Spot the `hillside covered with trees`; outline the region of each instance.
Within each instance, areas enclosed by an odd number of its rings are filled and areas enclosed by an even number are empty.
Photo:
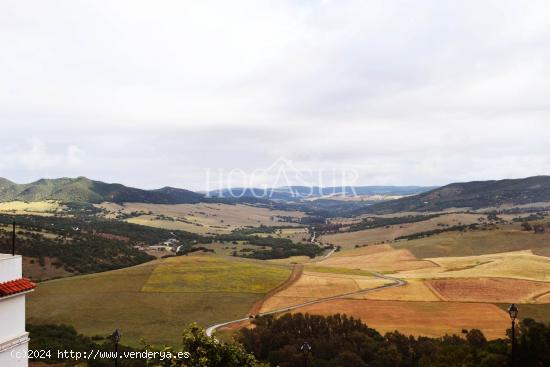
[[[437,211],[452,208],[468,208],[475,209],[499,206],[504,204],[519,205],[550,201],[550,176],[536,176],[520,179],[509,179],[494,181],[478,181],[462,183],[455,183],[417,195],[380,203],[368,207],[363,211],[375,213],[389,213],[413,211]]]
[[[27,201],[57,200],[65,202],[76,202],[99,203],[106,201],[119,203],[124,202],[136,202],[166,204],[197,203],[205,200],[204,195],[188,190],[169,187],[153,190],[144,190],[130,187],[115,183],[108,183],[92,180],[85,177],[73,178],[43,179],[27,184],[16,184],[4,178],[0,178],[0,201],[12,201],[16,200]]]

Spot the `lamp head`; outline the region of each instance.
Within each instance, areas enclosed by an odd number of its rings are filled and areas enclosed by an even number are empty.
[[[122,332],[118,329],[117,329],[113,332],[112,337],[112,339],[117,343],[119,342],[122,336]]]
[[[518,309],[516,305],[515,304],[511,304],[508,309],[508,312],[512,321],[514,322],[518,315]]]

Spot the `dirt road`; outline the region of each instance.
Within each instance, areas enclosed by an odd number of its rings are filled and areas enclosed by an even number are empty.
[[[207,336],[212,336],[213,332],[217,329],[250,320],[252,317],[269,315],[292,311],[300,308],[306,306],[321,303],[326,301],[344,298],[354,295],[364,294],[390,288],[400,287],[405,285],[408,283],[404,280],[375,272],[371,273],[376,277],[392,281],[392,283],[374,288],[361,290],[338,295],[329,297],[322,298],[300,304],[265,312],[256,314],[251,314],[250,316],[235,320],[229,321],[211,326],[206,329]],[[263,300],[267,299],[265,296]],[[291,276],[289,280],[293,277]]]

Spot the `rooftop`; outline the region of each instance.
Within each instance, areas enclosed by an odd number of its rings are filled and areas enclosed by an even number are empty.
[[[36,284],[32,282],[26,278],[22,278],[20,279],[14,280],[2,283],[0,283],[0,298],[32,290],[36,288]]]

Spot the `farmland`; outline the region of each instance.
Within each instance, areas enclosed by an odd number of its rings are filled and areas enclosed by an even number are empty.
[[[395,250],[386,245],[375,245],[364,248],[355,249],[348,252],[342,252],[335,256],[320,262],[319,265],[330,267],[338,267],[379,271],[384,272],[392,272],[402,270],[412,270],[437,267],[432,262],[418,259],[407,250],[402,249]]]
[[[550,293],[550,283],[529,281],[516,279],[498,278],[457,278],[455,279],[435,279],[428,281],[429,286],[445,301],[486,302],[519,303],[535,302],[538,296]]]
[[[46,323],[63,323],[75,326],[79,331],[88,335],[107,335],[117,328],[123,329],[125,343],[137,346],[142,338],[155,344],[177,344],[183,327],[192,322],[198,322],[202,327],[212,323],[245,316],[252,305],[263,296],[264,291],[285,281],[290,273],[288,269],[253,261],[215,258],[207,260],[202,256],[183,256],[164,260],[158,260],[134,267],[101,273],[55,280],[42,283],[33,294],[28,297],[28,321],[33,324]],[[176,273],[172,276],[166,273],[166,269],[174,269],[180,266],[191,271],[191,275]],[[199,270],[205,267],[210,269],[209,275],[202,275]],[[164,278],[166,284],[157,284],[159,278]],[[223,276],[222,280],[215,271],[216,267]],[[249,282],[250,277],[261,283]],[[204,284],[215,286],[213,290]]]
[[[420,269],[413,271],[404,271],[399,274],[405,278],[445,278],[496,277],[520,279],[539,281],[550,281],[550,258],[542,256],[535,255],[529,250],[501,253],[486,255],[462,257],[454,257],[432,258],[431,261],[440,266],[429,269]]]
[[[296,243],[307,242],[310,234],[306,228],[282,228],[280,229],[276,229],[271,233],[262,233],[260,232],[256,233],[252,233],[252,235],[256,235],[261,237],[265,237],[270,236],[278,238],[286,238],[291,240]]]
[[[518,225],[508,225],[496,230],[457,232],[459,231],[442,233],[436,236],[414,240],[406,241],[399,241],[392,245],[396,248],[402,248],[410,250],[414,255],[420,258],[464,256],[489,254],[530,249],[536,253],[548,250],[550,240],[550,233],[536,234],[529,232],[521,231]]]
[[[57,201],[49,200],[44,201],[28,202],[21,201],[0,202],[0,212],[4,213],[21,214],[46,215],[52,215],[58,212],[62,212],[64,210],[64,206]]]
[[[309,241],[316,225],[309,227],[299,224],[305,212],[274,210],[254,205],[210,203],[188,204],[102,203],[95,206],[102,211],[93,217],[95,230],[122,243],[149,243],[175,236],[189,249],[196,248],[212,252],[198,252],[191,255],[159,259],[129,268],[44,282],[29,299],[29,321],[33,323],[64,323],[73,325],[85,335],[105,335],[116,327],[124,328],[126,342],[136,346],[142,337],[154,343],[175,344],[182,327],[195,320],[202,326],[243,318],[247,315],[289,308],[290,312],[306,312],[324,315],[342,313],[361,318],[380,332],[398,330],[406,334],[434,336],[460,332],[464,329],[479,328],[490,338],[503,338],[510,321],[502,306],[512,302],[521,304],[522,315],[550,320],[550,257],[550,233],[522,230],[520,214],[491,215],[479,212],[401,213],[333,219],[340,227],[337,233],[324,234],[316,239],[322,243],[341,246],[327,258],[328,248],[321,248]],[[61,277],[74,274],[54,265],[56,259],[44,256],[41,268],[27,259],[27,273],[39,278],[44,272]],[[220,333],[232,332],[248,323],[239,322],[231,325]],[[77,237],[69,227],[64,238],[68,242]],[[401,280],[399,284],[383,278],[382,273]],[[541,220],[542,215],[524,215],[531,220]],[[22,237],[34,235],[30,226]],[[86,317],[87,313],[97,315],[93,321]],[[108,308],[103,305],[106,299],[112,300]],[[48,236],[48,232],[36,232],[41,236]],[[45,207],[44,212],[58,209]]]
[[[304,307],[300,312],[324,315],[343,313],[361,318],[367,325],[383,332],[398,330],[407,335],[441,336],[445,334],[460,334],[462,329],[478,328],[489,338],[504,338],[506,329],[509,325],[509,317],[506,312],[493,304],[448,302],[412,302],[344,299],[331,301]]]
[[[229,261],[221,258],[208,256],[184,256],[168,258],[157,266],[140,290],[144,292],[181,292],[185,293],[202,292],[254,293],[263,294],[286,280],[290,273],[288,268],[264,265],[260,266],[256,263],[236,260]]]
[[[325,235],[321,237],[321,241],[338,245],[345,249],[349,249],[357,246],[387,242],[392,241],[398,237],[415,233],[441,228],[445,226],[453,226],[461,224],[466,225],[479,222],[480,219],[485,217],[478,214],[455,213],[438,216],[424,221],[412,223],[405,223],[398,225],[392,225],[385,227],[362,230],[358,231],[346,232]],[[347,229],[344,226],[343,230]]]
[[[289,287],[276,294],[265,302],[262,308],[262,312],[268,311],[306,302],[321,298],[329,297],[347,293],[355,292],[366,289],[374,288],[388,283],[389,282],[371,276],[359,275],[351,275],[325,272],[321,273],[305,271],[298,280]]]
[[[409,301],[440,301],[441,297],[426,285],[424,281],[420,279],[408,279],[406,285],[402,287],[385,289],[375,292],[357,295],[348,298],[357,299],[382,300]]]
[[[170,205],[163,204],[130,203],[118,204],[106,202],[95,206],[103,210],[103,215],[109,218],[119,217],[128,222],[160,228],[187,231],[202,234],[212,234],[229,233],[236,228],[248,227],[287,225],[293,225],[293,223],[284,222],[284,218],[290,217],[298,221],[305,213],[276,210],[271,210],[266,208],[240,204],[233,205],[217,203],[177,204]]]
[[[405,280],[406,284],[399,287],[384,288],[373,292],[353,294],[340,299],[324,301],[301,307],[291,311],[327,315],[337,313],[345,313],[362,319],[370,326],[383,332],[396,330],[413,335],[440,336],[446,333],[460,333],[463,329],[480,328],[488,338],[502,338],[509,325],[509,318],[500,305],[516,302],[525,310],[524,318],[533,315],[547,319],[550,308],[550,258],[536,254],[528,248],[543,249],[546,235],[536,235],[509,229],[486,231],[480,230],[457,234],[444,232],[437,235],[412,241],[401,241],[388,244],[375,244],[355,248],[350,246],[330,257],[305,266],[306,271],[293,286],[276,294],[265,302],[263,311],[304,303],[330,295],[353,292],[349,279],[359,279],[362,273],[367,279],[370,271],[384,272]],[[417,256],[412,245],[430,243],[435,250],[438,243],[456,235],[477,239],[464,252],[477,254],[469,256],[445,256],[424,258]],[[496,249],[509,249],[520,243],[520,238],[523,240],[519,251],[484,253]],[[498,239],[507,237],[504,233],[512,233],[522,237],[513,237],[496,247]],[[365,288],[376,288],[375,280],[370,280],[371,285],[364,284]],[[489,250],[482,247],[488,244]]]

